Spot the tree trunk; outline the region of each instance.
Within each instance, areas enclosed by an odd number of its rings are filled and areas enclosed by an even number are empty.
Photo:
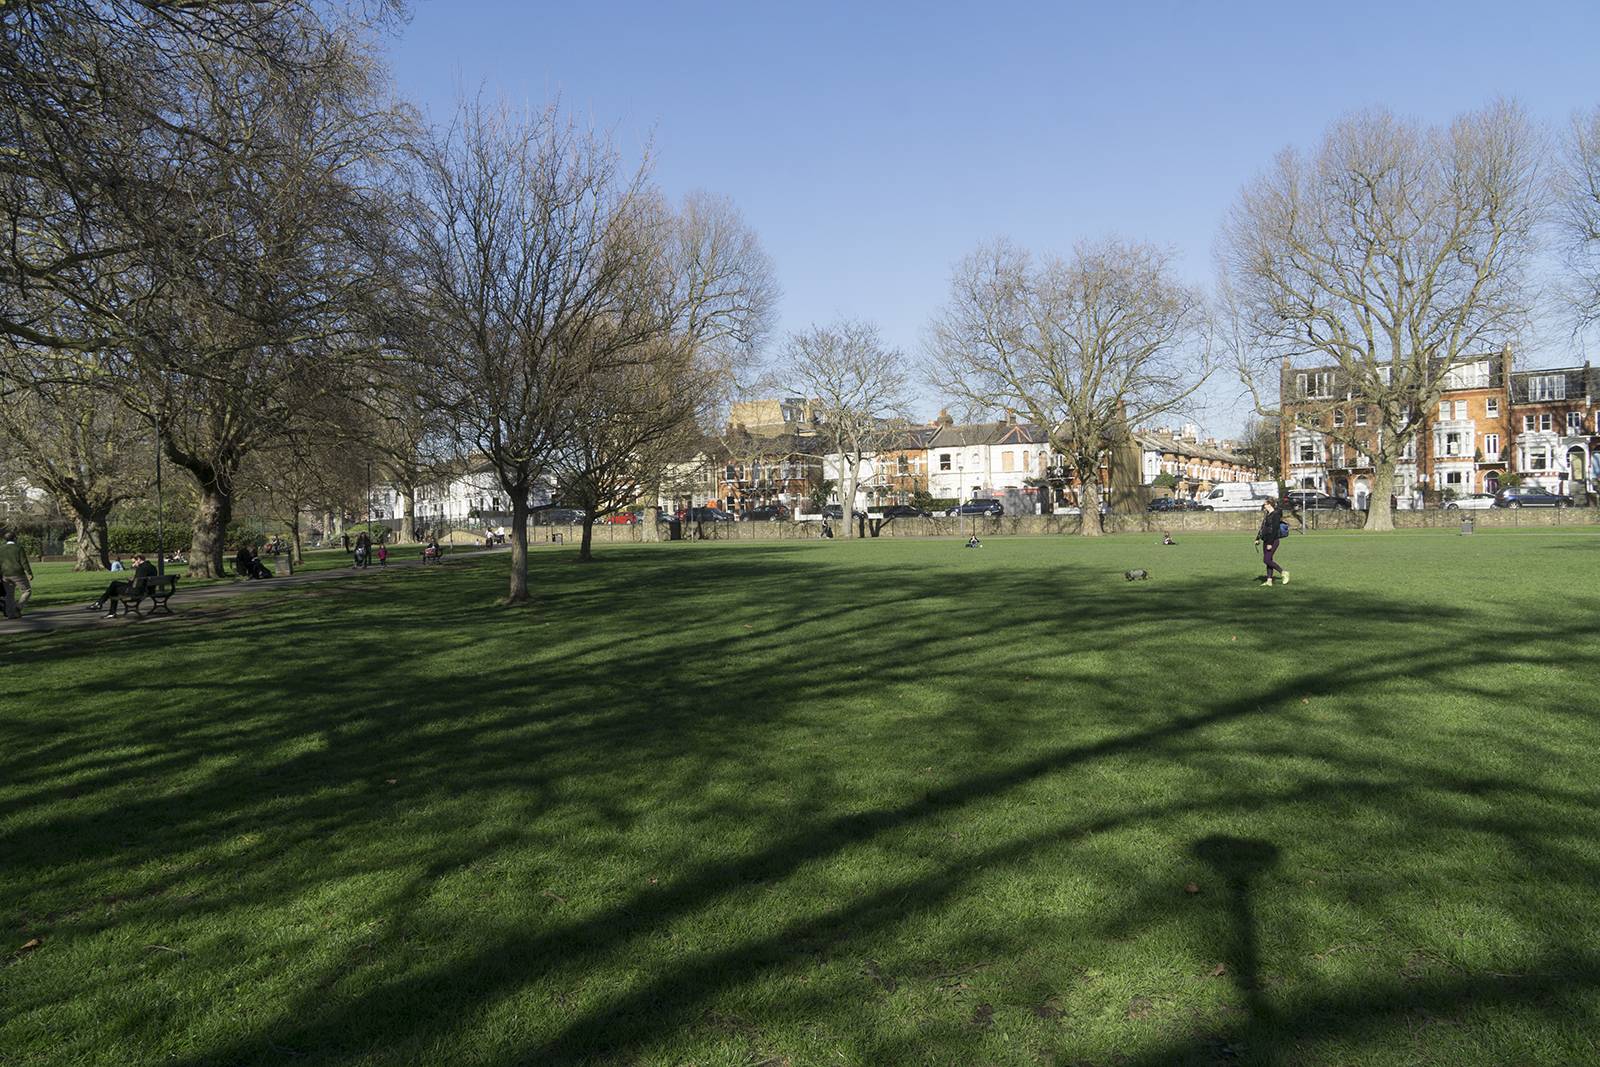
[[[579,562],[592,562],[593,558],[591,549],[594,514],[590,511],[586,510],[582,525],[580,544]]]
[[[218,579],[226,577],[224,557],[227,530],[232,518],[232,494],[223,490],[214,480],[201,485],[201,500],[194,526],[193,539],[189,554],[190,562],[188,572],[190,578]]]
[[[858,532],[857,525],[854,515],[854,501],[857,479],[857,464],[853,455],[845,452],[844,457],[847,469],[841,472],[842,477],[841,500],[841,525],[844,537],[848,539],[856,537]]]
[[[528,517],[527,492],[512,493],[512,520],[510,586],[506,603],[513,606],[531,602],[527,581],[528,557]]]
[[[107,520],[110,508],[97,513],[93,511],[80,511],[74,508],[74,518],[77,534],[76,560],[73,568],[75,572],[109,571],[109,557]]]
[[[400,501],[400,525],[397,535],[397,540],[408,543],[414,543],[417,539],[415,517],[415,494],[409,485],[396,485],[396,492]]]
[[[1092,471],[1086,478],[1084,470],[1079,469],[1080,499],[1080,536],[1100,536],[1104,533],[1100,511],[1100,495],[1097,477],[1098,470]]]
[[[1368,532],[1391,532],[1395,529],[1390,502],[1393,491],[1395,462],[1391,459],[1375,456],[1374,479],[1368,503],[1368,511],[1363,529]]]
[[[640,541],[648,543],[659,543],[661,539],[659,530],[660,514],[660,509],[658,505],[651,505],[643,508],[640,520]]]

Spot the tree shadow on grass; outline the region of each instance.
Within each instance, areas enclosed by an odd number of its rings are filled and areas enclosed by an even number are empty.
[[[1268,657],[1293,641],[1201,588],[1135,601],[1064,573],[1056,581],[1068,594],[1031,613],[1027,625],[918,626],[883,614],[898,604],[942,601],[950,592],[911,568],[884,569],[878,585],[792,611],[770,610],[751,597],[750,622],[697,616],[693,598],[713,581],[784,591],[795,582],[859,579],[859,567],[796,564],[781,551],[747,548],[643,582],[647,595],[585,579],[546,593],[543,608],[487,637],[471,626],[397,641],[398,622],[373,632],[373,613],[428,596],[413,580],[383,594],[321,605],[314,620],[287,608],[225,633],[194,632],[183,653],[237,664],[237,677],[132,681],[127,697],[151,704],[112,752],[105,733],[130,725],[114,708],[29,738],[34,761],[16,781],[0,817],[26,819],[65,775],[95,803],[32,821],[16,852],[62,894],[109,856],[133,870],[192,860],[193,836],[271,830],[280,856],[424,812],[448,796],[515,796],[531,832],[562,805],[593,804],[594,819],[624,831],[653,800],[724,816],[730,806],[761,832],[730,854],[687,846],[664,884],[623,890],[612,904],[575,918],[521,916],[479,920],[471,945],[437,964],[394,969],[343,1003],[324,994],[376,952],[393,955],[426,919],[420,908],[438,877],[527,843],[509,828],[483,835],[469,822],[434,827],[397,863],[414,871],[353,918],[387,925],[364,950],[343,952],[271,1017],[170,1063],[284,1062],[344,1062],[371,1048],[423,1050],[451,1040],[532,987],[599,969],[675,925],[731,906],[754,885],[777,885],[870,844],[925,830],[1133,757],[1185,761],[1200,769],[1238,757],[1215,733],[1342,687],[1374,691],[1422,677],[1448,693],[1462,655],[1525,666],[1535,640],[1561,648],[1583,628],[1532,616],[1519,642],[1477,629],[1473,620],[1355,598],[1324,609],[1327,621],[1418,627],[1433,636],[1384,660],[1327,656],[1314,668],[1240,684],[1234,696],[1196,695],[1190,706],[1153,708],[1109,666],[1072,662],[1057,679],[1064,709],[1093,706],[1101,722],[1067,719],[1095,738],[1028,750],[1004,734],[1018,675],[1047,669],[1027,638],[1064,631],[1080,658],[1116,657],[1141,626],[1227,629]],[[1090,824],[1055,823],[976,852],[928,858],[922,873],[893,876],[835,911],[768,923],[605,995],[554,1030],[503,1039],[488,1063],[630,1062],[657,1054],[664,1039],[795,960],[798,944],[867,956],[882,935],[953,909],[989,870],[1015,868],[1043,852],[1068,856],[1103,880],[1139,878],[1056,839],[1353,801],[1394,821],[1394,838],[1455,817],[1462,832],[1498,837],[1550,860],[1543,876],[1577,887],[1600,873],[1575,842],[1584,828],[1492,813],[1465,820],[1445,806],[1419,821],[1418,795],[1528,794],[1530,782],[1407,764],[1389,751],[1342,752],[1318,740],[1303,747],[1323,768],[1297,790],[1228,779],[1207,794],[1134,805],[1106,801]],[[581,776],[627,768],[643,779],[658,769],[681,789],[768,754],[766,733],[812,729],[811,703],[886,698],[905,685],[960,686],[972,669],[965,638],[986,637],[981,658],[995,692],[941,713],[951,749],[973,757],[913,797],[802,814],[760,798],[645,790],[644,803],[584,790]],[[1588,954],[1545,952],[1538,964],[1564,976],[1561,990],[1526,977],[1466,976],[1393,990],[1337,988],[1277,1004],[1263,988],[1261,934],[1248,894],[1299,842],[1215,833],[1196,838],[1192,855],[1230,887],[1213,936],[1248,1010],[1236,1040],[1260,1050],[1394,1026],[1396,1004],[1425,1003],[1430,1011],[1479,1001],[1592,1014],[1585,999],[1599,972]],[[349,845],[257,878],[239,861],[234,885],[218,879],[197,900],[146,906],[166,921],[288,904],[364,872]],[[859,1055],[873,1062],[918,1062],[922,1042],[972,1042],[968,1031],[942,1018],[914,1038],[858,1037]],[[1166,900],[1157,887],[1104,919],[1126,933],[1161,923]],[[1183,1062],[1217,1052],[1211,1038],[1147,1041],[1135,1062]],[[956,956],[989,940],[1011,954],[1028,950],[1004,931],[942,933],[928,947]],[[1038,582],[1021,573],[996,577],[983,596],[993,606],[1037,599]],[[762,1023],[791,1030],[829,1003],[800,996]],[[172,797],[158,783],[200,762],[218,770]],[[88,661],[157,647],[132,636],[80,652]],[[866,678],[851,676],[874,638],[896,650]],[[541,630],[607,616],[618,623],[553,640]],[[111,918],[84,925],[83,936],[115,928]],[[815,634],[856,634],[849,641],[816,642]],[[770,677],[794,686],[776,700]],[[1551,791],[1569,809],[1584,800]]]

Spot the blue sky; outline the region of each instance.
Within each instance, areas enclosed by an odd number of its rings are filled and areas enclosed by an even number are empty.
[[[1600,102],[1600,3],[1211,3],[989,4],[539,3],[522,0],[417,0],[414,19],[391,47],[397,89],[442,123],[452,114],[458,88],[524,95],[537,107],[553,96],[621,132],[629,150],[653,137],[657,182],[672,197],[699,187],[730,196],[758,232],[784,289],[780,331],[856,316],[877,321],[887,341],[915,354],[922,325],[946,297],[950,266],[981,242],[1001,235],[1036,251],[1068,251],[1075,240],[1112,234],[1177,247],[1188,280],[1210,284],[1212,240],[1237,191],[1287,145],[1310,147],[1338,115],[1372,103],[1438,123],[1499,95],[1514,96],[1553,126]],[[1231,436],[1244,416],[1230,384],[1220,382],[1201,420],[1208,435]],[[1527,358],[1545,366],[1584,358],[1553,332]],[[922,415],[933,415],[939,398],[928,388]]]

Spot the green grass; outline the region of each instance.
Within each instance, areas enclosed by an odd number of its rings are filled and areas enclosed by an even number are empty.
[[[35,562],[29,610],[81,605],[98,598],[105,590],[111,580],[127,580],[128,573],[92,572],[74,572],[72,562]],[[351,556],[341,549],[305,551],[303,562],[296,569],[296,573],[351,570]],[[188,578],[186,564],[166,564],[164,571],[181,575],[179,599],[183,590],[219,584],[232,584],[247,588],[245,580],[232,575],[232,553],[228,553],[226,562],[230,578],[203,580]],[[398,545],[390,548],[390,563],[422,557],[422,545]],[[480,550],[462,546],[453,555],[463,559]],[[451,546],[446,545],[443,552],[447,560],[452,558]],[[374,561],[368,572],[376,575],[380,569]],[[270,569],[273,560],[264,557]]]
[[[6,640],[0,894],[9,941],[0,979],[0,1064],[1135,1064],[1578,1064],[1598,1061],[1600,725],[1597,716],[1600,537],[1499,534],[1291,535],[1280,555],[1293,583],[1263,590],[1248,538],[992,539],[978,552],[948,541],[598,547],[600,564],[574,565],[571,548],[532,555],[533,608],[504,609],[505,556],[185,610],[172,622]]]

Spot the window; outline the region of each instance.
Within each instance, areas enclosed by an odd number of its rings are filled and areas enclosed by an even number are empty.
[[[1462,435],[1458,432],[1449,432],[1444,435],[1445,441],[1444,454],[1447,456],[1460,456],[1462,447]]]
[[[1355,412],[1355,421],[1356,425],[1361,426],[1367,425],[1367,405],[1357,405]]]
[[[1530,414],[1524,416],[1524,432],[1533,432],[1536,427],[1536,417]]]
[[[952,458],[951,454],[940,454],[939,458],[940,470],[946,472],[951,471],[951,462]]]
[[[1529,377],[1529,401],[1543,401],[1564,400],[1566,380],[1564,374]]]
[[[1460,471],[1448,471],[1445,476],[1445,481],[1447,486],[1459,486],[1463,484],[1463,473]]]
[[[1550,432],[1553,428],[1553,415],[1549,413],[1544,413],[1539,415],[1539,430],[1542,432]]]
[[[1459,421],[1464,421],[1469,418],[1468,407],[1468,402],[1464,400],[1455,402],[1454,407],[1454,418]]]
[[[1330,446],[1331,458],[1332,458],[1331,465],[1335,467],[1343,467],[1345,456],[1345,445],[1341,443],[1335,443]]]
[[[1535,470],[1542,470],[1547,469],[1547,454],[1545,450],[1541,449],[1536,449],[1529,452],[1529,468]]]
[[[1300,462],[1305,463],[1310,463],[1315,461],[1315,448],[1313,444],[1309,443],[1303,443],[1299,446]]]
[[[1303,397],[1308,395],[1308,376],[1303,373],[1296,375],[1296,385],[1298,395]]]
[[[1472,363],[1459,365],[1448,370],[1444,377],[1445,389],[1487,388],[1489,376],[1489,361],[1479,361]]]
[[[1409,404],[1400,405],[1399,412],[1399,424],[1402,428],[1408,425],[1410,413]]]
[[[1386,387],[1391,384],[1392,372],[1392,366],[1388,365],[1384,365],[1378,368],[1378,378],[1382,385]]]
[[[1567,432],[1570,434],[1578,434],[1582,432],[1583,428],[1583,417],[1581,412],[1575,411],[1567,413]]]
[[[1484,450],[1485,458],[1490,461],[1494,461],[1498,458],[1500,451],[1500,440],[1498,434],[1486,434],[1484,437]]]
[[[1001,467],[1002,471],[1009,472],[1014,470],[1015,458],[1014,452],[1010,451],[1004,451],[1001,455]]]
[[[1342,427],[1345,425],[1345,413],[1343,409],[1338,409],[1333,412],[1332,423],[1335,428]]]
[[[1486,408],[1486,417],[1491,419],[1496,418],[1500,415],[1498,398],[1486,398],[1485,402]]]
[[[910,473],[910,458],[904,455],[900,455],[897,460],[897,474],[904,477]]]
[[[1315,393],[1317,397],[1327,398],[1333,396],[1334,376],[1333,372],[1316,372],[1315,377]]]

